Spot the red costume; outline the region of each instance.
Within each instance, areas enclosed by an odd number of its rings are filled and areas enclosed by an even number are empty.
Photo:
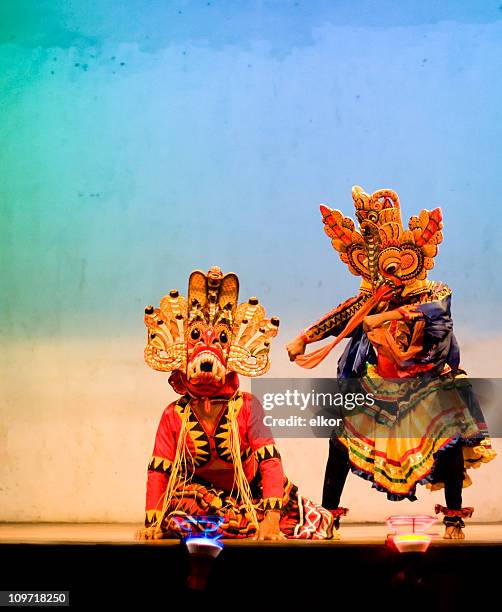
[[[260,375],[268,369],[269,339],[277,333],[278,319],[266,320],[264,310],[255,297],[237,307],[238,280],[235,275],[223,275],[216,267],[206,275],[197,271],[190,276],[188,305],[176,290],[161,301],[160,309],[147,308],[145,318],[149,332],[145,357],[149,366],[162,370],[174,370],[169,381],[181,397],[165,409],[160,421],[148,470],[145,526],[159,528],[165,536],[179,534],[176,517],[215,515],[224,518],[219,530],[227,537],[247,537],[254,534],[268,511],[280,512],[280,531],[288,537],[320,539],[333,537],[333,518],[330,512],[303,498],[284,475],[279,452],[269,430],[263,424],[263,408],[251,394],[240,392],[237,372],[250,376]]]

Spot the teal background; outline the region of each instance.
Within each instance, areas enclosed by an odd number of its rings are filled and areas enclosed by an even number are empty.
[[[444,280],[454,288],[454,313],[457,323],[478,333],[499,330],[501,222],[500,218],[502,109],[502,5],[498,2],[223,1],[199,2],[46,0],[4,2],[0,10],[0,201],[2,221],[0,243],[2,290],[0,318],[2,334],[16,338],[91,336],[124,337],[143,335],[142,310],[173,286],[183,290],[190,270],[217,265],[240,274],[243,298],[255,294],[294,331],[355,292],[358,280],[348,273],[323,233],[318,206],[321,201],[352,215],[351,186],[359,183],[368,191],[387,186],[399,192],[405,219],[423,208],[443,207],[446,235],[432,278]]]

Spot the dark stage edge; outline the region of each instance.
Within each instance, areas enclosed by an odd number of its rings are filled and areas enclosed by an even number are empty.
[[[427,610],[500,609],[502,600],[502,545],[496,536],[502,528],[496,525],[493,541],[433,542],[426,554],[399,554],[382,543],[358,541],[317,542],[299,541],[282,543],[228,542],[213,566],[206,590],[201,593],[191,591],[185,585],[188,569],[186,549],[177,541],[139,542],[16,542],[3,540],[0,544],[0,590],[70,590],[71,609],[148,610],[152,605],[157,610],[171,610],[181,605],[180,598],[188,605],[199,605],[204,609],[255,609],[260,610],[298,608],[309,602],[309,609],[360,609],[380,607],[399,610]]]

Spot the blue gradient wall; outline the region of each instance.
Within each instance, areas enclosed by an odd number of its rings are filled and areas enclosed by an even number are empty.
[[[502,13],[495,2],[409,3],[307,2],[129,2],[49,2],[13,3],[4,9],[0,70],[3,81],[1,136],[2,275],[9,290],[2,295],[2,327],[5,334],[55,335],[101,333],[120,318],[122,334],[139,332],[142,306],[173,285],[183,287],[190,269],[217,264],[240,273],[244,292],[259,293],[282,318],[297,327],[352,292],[358,283],[346,273],[322,232],[318,204],[322,201],[351,213],[350,187],[356,182],[371,190],[388,185],[399,192],[405,216],[423,207],[443,206],[446,236],[435,274],[455,288],[455,312],[462,321],[485,328],[499,323],[491,314],[502,295],[499,277],[502,108]]]

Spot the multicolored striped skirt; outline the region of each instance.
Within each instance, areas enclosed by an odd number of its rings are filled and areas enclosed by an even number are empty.
[[[371,393],[375,399],[374,406],[366,406],[358,412],[344,418],[344,432],[336,437],[336,441],[347,448],[352,472],[372,482],[374,488],[386,493],[390,500],[415,499],[416,484],[424,484],[433,489],[444,487],[439,470],[435,470],[441,451],[460,442],[463,448],[464,462],[464,488],[472,483],[466,468],[477,468],[484,463],[491,461],[495,456],[480,407],[469,381],[465,376],[444,375],[434,379],[420,379],[393,381],[379,377],[372,366],[368,366],[365,376],[356,383],[362,386],[364,393]]]

